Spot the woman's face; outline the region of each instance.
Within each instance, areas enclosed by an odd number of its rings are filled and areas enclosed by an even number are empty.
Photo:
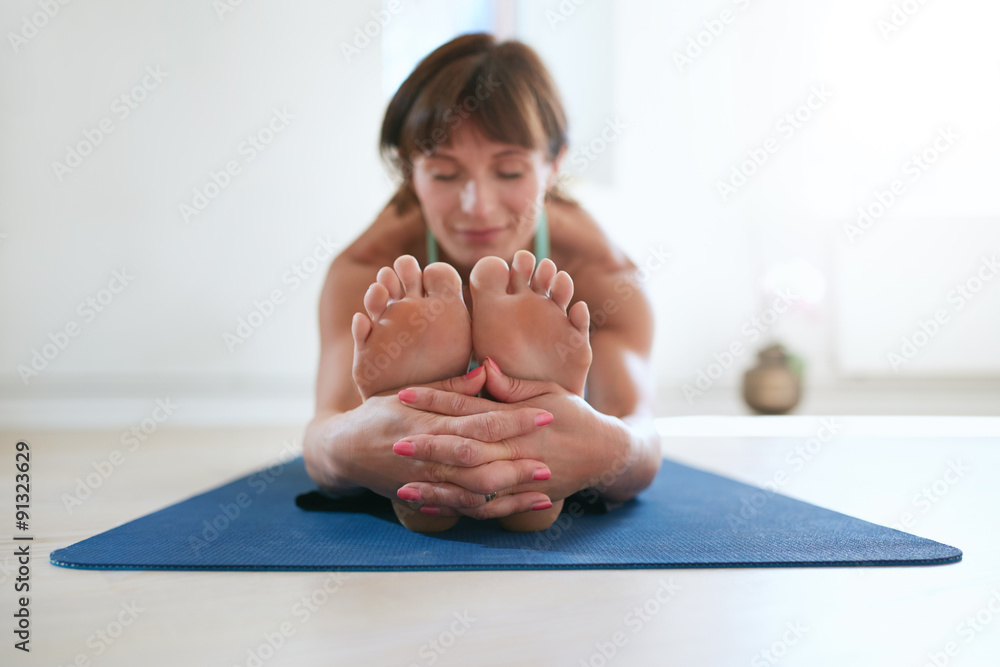
[[[558,164],[548,161],[540,150],[530,150],[514,145],[489,141],[467,123],[451,133],[451,144],[437,146],[434,153],[428,156],[422,154],[414,160],[413,185],[427,223],[444,251],[457,264],[469,269],[482,257],[496,255],[510,262],[516,250],[529,247],[535,228],[538,208],[542,205],[547,187],[554,183]]]

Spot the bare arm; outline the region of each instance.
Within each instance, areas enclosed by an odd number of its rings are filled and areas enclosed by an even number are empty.
[[[451,416],[413,409],[402,404],[393,390],[363,401],[352,379],[353,343],[350,328],[354,312],[364,312],[363,297],[378,268],[360,264],[341,255],[331,265],[321,297],[320,316],[321,351],[317,380],[316,413],[305,432],[303,451],[308,474],[321,487],[335,493],[350,493],[365,487],[392,499],[405,483],[427,480],[446,482],[466,491],[462,507],[483,502],[485,492],[531,482],[536,471],[545,465],[536,460],[515,457],[508,448],[495,446],[496,442],[516,442],[519,437],[540,429],[535,419],[543,410],[530,407],[501,406],[484,400],[472,414]],[[417,434],[443,435],[451,447],[488,446],[493,454],[473,466],[445,465],[398,456],[391,451],[394,442]],[[533,504],[550,499],[535,489],[511,495],[482,509],[482,518],[530,510]],[[477,378],[457,377],[428,385],[450,394],[453,401],[474,396],[481,390],[486,378],[482,373]]]
[[[307,470],[311,478],[323,488],[340,494],[357,490],[359,486],[349,480],[335,445],[347,441],[342,432],[345,425],[337,418],[362,405],[362,398],[352,379],[353,345],[349,324],[355,312],[363,311],[363,294],[376,275],[370,267],[354,262],[341,255],[331,264],[320,298],[319,310],[320,354],[316,385],[316,403],[315,416],[306,428],[303,444],[303,452]]]
[[[649,485],[658,471],[662,459],[659,436],[653,419],[655,399],[655,378],[650,359],[654,326],[651,304],[640,284],[636,282],[633,271],[624,271],[600,278],[595,292],[603,297],[595,301],[591,309],[593,362],[588,377],[588,403],[597,411],[612,418],[622,429],[622,449],[616,454],[608,474],[595,485],[609,501],[618,502],[630,499]]]

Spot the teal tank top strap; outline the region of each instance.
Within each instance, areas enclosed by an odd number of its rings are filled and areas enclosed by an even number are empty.
[[[534,243],[534,253],[536,261],[549,257],[550,248],[548,223],[546,210],[543,204],[539,212]]]
[[[427,264],[429,265],[438,261],[438,247],[437,242],[429,226],[427,226],[426,231]]]

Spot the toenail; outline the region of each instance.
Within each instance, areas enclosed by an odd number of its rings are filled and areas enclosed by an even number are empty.
[[[398,398],[402,401],[406,403],[412,403],[416,401],[417,395],[415,391],[410,389],[405,389],[398,392]]]

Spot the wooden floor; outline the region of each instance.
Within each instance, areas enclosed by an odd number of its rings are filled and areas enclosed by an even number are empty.
[[[88,474],[104,468],[112,450],[123,450],[119,430],[29,430],[0,432],[6,457],[0,483],[8,517],[0,548],[0,608],[4,616],[1,665],[224,665],[674,665],[995,665],[1000,651],[1000,419],[834,418],[835,436],[820,442],[820,417],[764,420],[717,417],[692,421],[662,420],[667,457],[760,485],[784,471],[782,493],[888,526],[911,516],[910,532],[962,548],[965,560],[948,566],[892,568],[817,568],[401,573],[238,573],[72,570],[49,565],[48,553],[252,471],[298,448],[301,428],[159,429],[125,456],[79,505],[65,503]],[[31,653],[14,650],[12,633],[17,571],[12,525],[15,443],[21,438],[31,444]],[[787,456],[817,436],[808,459]]]

